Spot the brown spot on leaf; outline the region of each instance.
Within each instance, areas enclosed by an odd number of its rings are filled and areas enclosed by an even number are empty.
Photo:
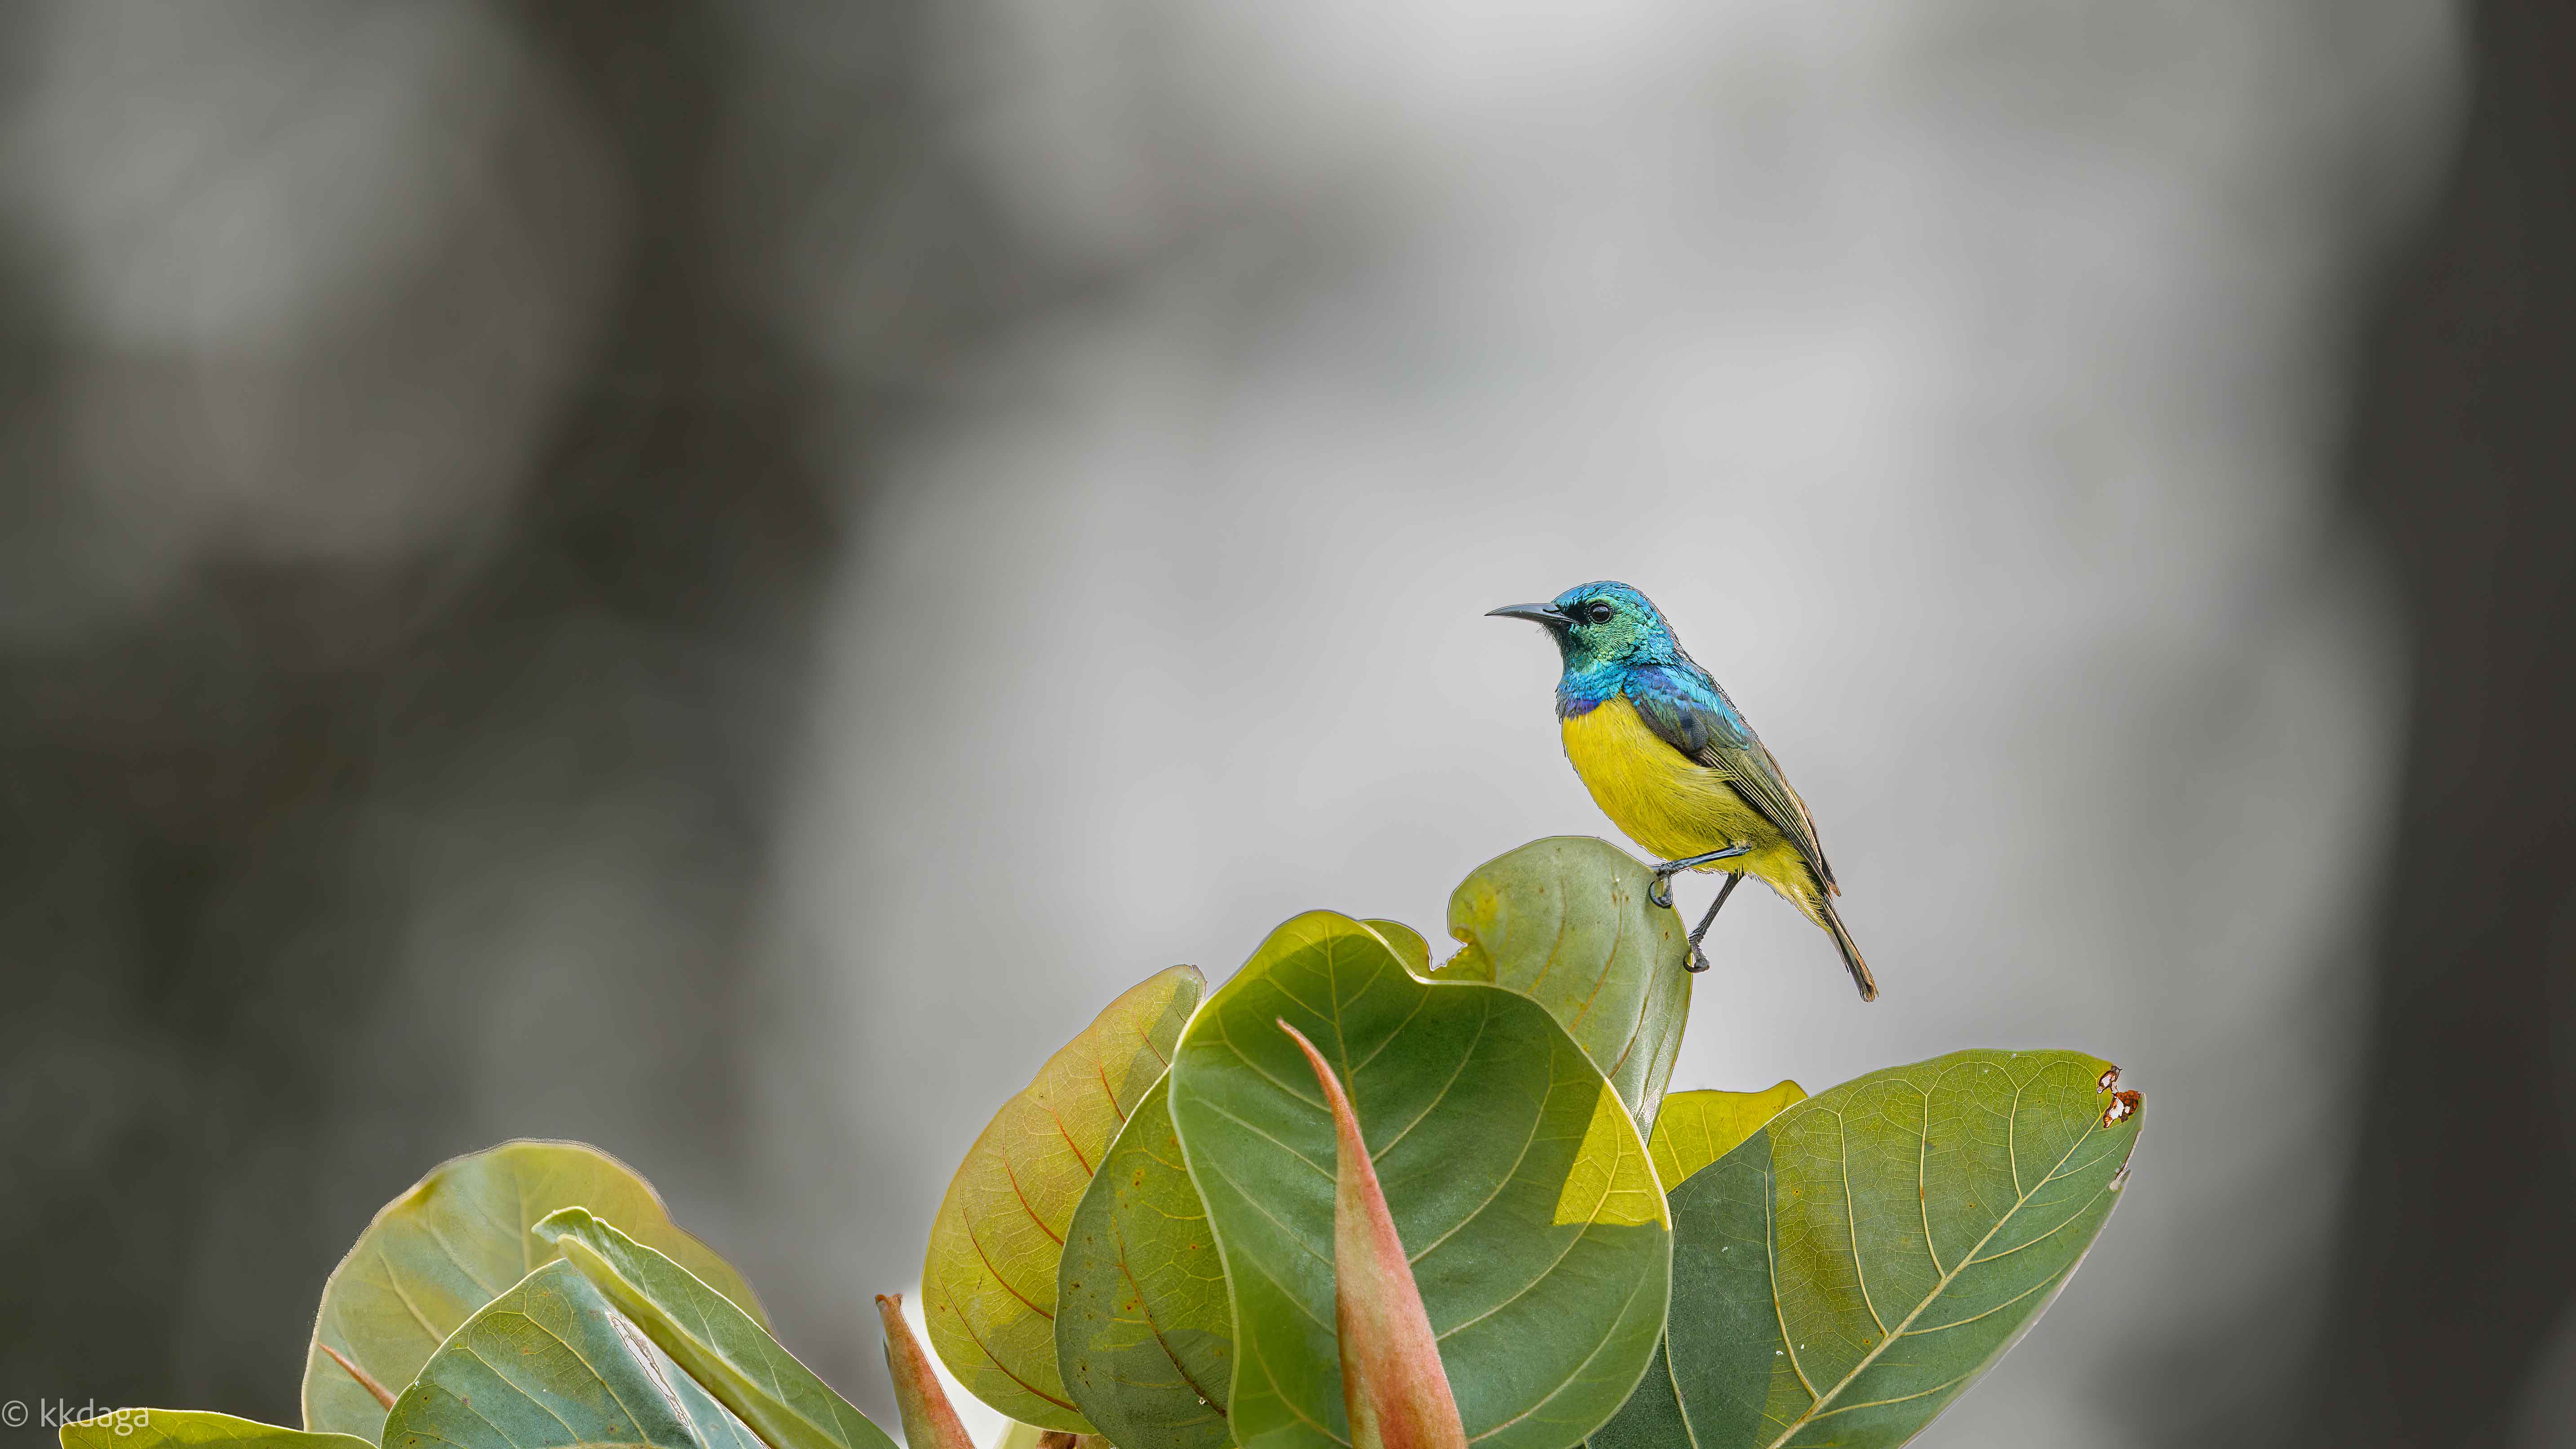
[[[2103,1126],[2108,1127],[2128,1119],[2142,1107],[2143,1098],[2141,1093],[2134,1091],[2123,1091],[2114,1094],[2111,1104],[2105,1108],[2101,1121]]]
[[[2111,1090],[2120,1079],[2120,1069],[2115,1065],[2106,1067],[2097,1081],[2097,1092],[2106,1092]]]

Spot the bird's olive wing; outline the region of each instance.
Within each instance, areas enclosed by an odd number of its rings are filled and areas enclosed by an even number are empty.
[[[1787,781],[1774,757],[1718,685],[1701,671],[1656,670],[1633,679],[1628,693],[1641,718],[1657,736],[1688,757],[1719,773],[1739,794],[1792,842],[1830,891],[1836,886],[1807,807]]]

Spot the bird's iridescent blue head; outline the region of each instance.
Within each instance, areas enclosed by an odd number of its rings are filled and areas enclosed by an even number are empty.
[[[1629,669],[1680,664],[1688,659],[1667,622],[1654,604],[1635,588],[1615,581],[1599,581],[1569,589],[1547,604],[1513,605],[1491,611],[1492,616],[1527,619],[1547,629],[1559,647],[1563,663],[1559,692],[1561,706],[1578,713],[1619,691]]]

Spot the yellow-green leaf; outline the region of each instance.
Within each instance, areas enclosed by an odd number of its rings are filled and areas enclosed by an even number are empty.
[[[1807,1094],[1793,1081],[1785,1080],[1759,1093],[1700,1090],[1670,1094],[1665,1098],[1649,1139],[1649,1151],[1667,1193],[1694,1173],[1722,1157],[1786,1108],[1805,1099]]]
[[[924,1270],[924,1314],[933,1347],[962,1384],[984,1402],[1014,1419],[1049,1429],[1088,1434],[1093,1428],[1076,1410],[1058,1369],[1054,1330],[1058,1268],[1071,1218],[1114,1137],[1167,1067],[1172,1050],[1206,988],[1197,968],[1177,965],[1128,990],[1042,1067],[1030,1085],[1003,1105],[962,1161],[934,1220]]]
[[[300,1431],[214,1412],[139,1408],[121,1410],[62,1426],[58,1434],[63,1449],[375,1449],[371,1441],[344,1434]]]
[[[381,1434],[387,1410],[324,1350],[333,1348],[398,1395],[440,1346],[470,1316],[558,1254],[532,1231],[539,1220],[562,1206],[586,1206],[639,1241],[665,1253],[764,1324],[758,1302],[740,1275],[706,1245],[673,1224],[653,1188],[628,1167],[593,1147],[570,1142],[516,1141],[444,1163],[380,1211],[324,1285],[303,1383],[303,1413],[308,1430],[348,1433],[374,1442]]]
[[[1429,943],[1422,934],[1410,926],[1393,920],[1372,918],[1366,921],[1397,954],[1412,974],[1427,977],[1432,974]]]

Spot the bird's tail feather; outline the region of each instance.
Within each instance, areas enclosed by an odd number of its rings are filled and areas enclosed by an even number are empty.
[[[1830,933],[1863,1001],[1873,1001],[1878,993],[1876,983],[1857,945],[1841,921],[1831,899],[1820,892],[1817,897],[1819,921]]]

